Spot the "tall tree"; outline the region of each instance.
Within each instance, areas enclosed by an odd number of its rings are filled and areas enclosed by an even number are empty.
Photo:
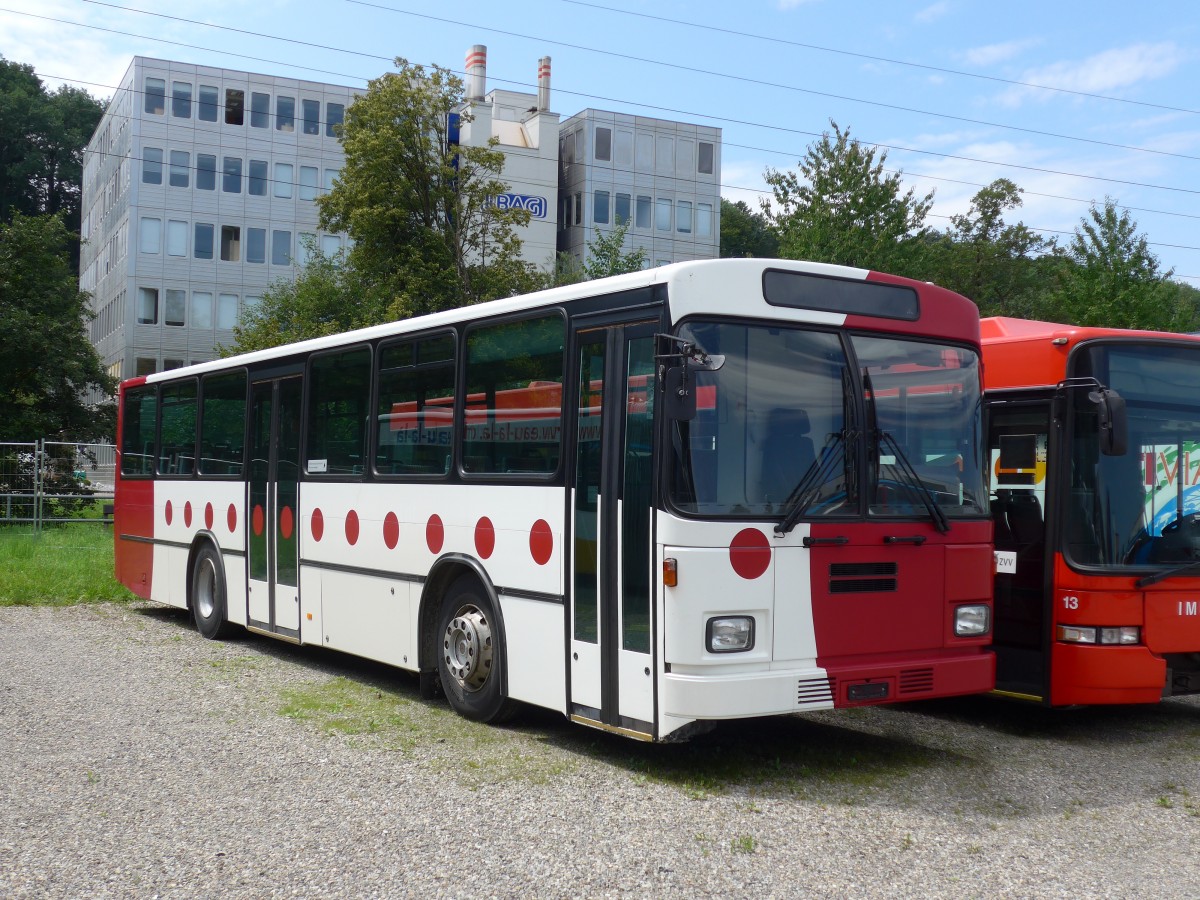
[[[547,280],[546,286],[564,285],[638,271],[646,267],[646,249],[642,247],[626,252],[625,244],[629,229],[629,222],[619,221],[611,232],[599,232],[587,243],[586,262],[581,263],[568,253],[562,252],[556,256],[554,270]]]
[[[1044,291],[1044,266],[1037,260],[1054,249],[1054,241],[1047,241],[1020,222],[1009,224],[1004,221],[1005,214],[1019,209],[1022,204],[1021,190],[1012,180],[1001,178],[982,188],[973,198],[968,213],[953,216],[932,275],[937,282],[974,300],[983,315],[1030,316]]]
[[[919,271],[928,248],[928,230],[924,223],[933,202],[933,192],[919,198],[913,189],[903,191],[900,173],[884,174],[887,153],[865,146],[831,120],[832,134],[827,132],[807,150],[796,171],[766,170],[765,179],[773,191],[773,201],[763,203],[764,213],[778,237],[782,257],[855,266],[905,275]]]
[[[722,197],[721,202],[720,257],[745,257],[768,258],[779,256],[779,241],[763,213],[753,211],[745,201],[733,202]]]
[[[509,188],[499,177],[505,156],[493,147],[468,147],[451,143],[451,116],[463,107],[463,81],[444,68],[416,66],[397,58],[397,71],[371,81],[367,92],[347,109],[341,137],[347,159],[334,189],[319,200],[322,229],[347,231],[355,241],[349,261],[368,291],[388,298],[386,316],[397,319],[517,293],[530,283],[534,268],[520,261],[520,241],[513,228],[528,223],[528,210],[499,208],[492,200]]]
[[[59,216],[26,217],[16,212],[10,224],[0,223],[0,333],[5,337],[0,343],[0,440],[30,440],[42,437],[79,441],[112,438],[115,422],[112,403],[89,407],[83,398],[90,389],[109,396],[115,389],[115,381],[105,372],[85,330],[92,317],[86,293],[82,292],[67,260],[71,237]]]
[[[1150,251],[1146,237],[1139,232],[1128,211],[1119,208],[1114,198],[1106,198],[1103,207],[1093,206],[1077,228],[1065,251],[1065,265],[1060,267],[1056,287],[1043,312],[1046,317],[1055,316],[1072,324],[1170,331],[1193,331],[1200,325],[1200,318],[1192,298],[1169,279],[1174,271],[1160,272],[1158,258]]]

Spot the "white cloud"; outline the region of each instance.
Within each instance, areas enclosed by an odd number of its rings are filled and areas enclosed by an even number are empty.
[[[951,10],[951,4],[946,0],[942,0],[920,10],[915,14],[914,19],[918,22],[927,24],[943,17]]]
[[[1021,39],[969,49],[961,54],[965,62],[973,66],[985,67],[1009,60],[1019,55],[1028,49],[1041,43],[1040,39],[1034,38]]]
[[[1025,72],[1020,80],[1028,83],[1088,93],[1104,93],[1126,88],[1141,82],[1163,77],[1177,68],[1186,58],[1186,52],[1170,41],[1155,44],[1141,43],[1122,48],[1108,50],[1080,61],[1063,61]],[[1035,94],[1043,99],[1051,96],[1048,92],[1025,88],[1015,88],[1002,95],[1002,102],[1014,107]]]

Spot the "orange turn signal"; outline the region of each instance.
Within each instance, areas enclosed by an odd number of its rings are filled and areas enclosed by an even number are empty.
[[[663,562],[663,585],[673,587],[677,585],[678,581],[677,560],[674,558],[665,558]]]

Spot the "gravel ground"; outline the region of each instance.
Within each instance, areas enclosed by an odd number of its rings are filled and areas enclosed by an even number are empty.
[[[571,725],[557,716],[532,712],[505,729],[475,726],[420,698],[412,677],[339,655],[248,636],[224,644],[201,640],[182,613],[147,605],[0,610],[0,897],[666,897],[1200,897],[1200,700],[1174,700],[1153,708],[1048,711],[981,698],[739,723],[680,746],[646,746]]]

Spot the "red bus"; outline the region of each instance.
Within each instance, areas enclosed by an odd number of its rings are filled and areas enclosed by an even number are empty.
[[[967,300],[935,286],[857,269],[782,261],[724,260],[680,264],[418,318],[130,380],[121,385],[115,539],[117,577],[142,597],[188,610],[209,638],[236,628],[376,659],[418,675],[425,693],[443,692],[457,711],[479,721],[499,721],[520,702],[550,708],[584,724],[648,740],[679,739],[717,720],[980,692],[994,686],[990,637],[992,557],[984,465],[977,309]]]
[[[1055,706],[1091,704],[1154,703],[1165,697],[1200,692],[1200,391],[1200,340],[1194,336],[1065,325],[991,317],[982,321],[988,430],[993,482],[992,510],[998,566],[995,583],[997,687],[1000,692]]]

